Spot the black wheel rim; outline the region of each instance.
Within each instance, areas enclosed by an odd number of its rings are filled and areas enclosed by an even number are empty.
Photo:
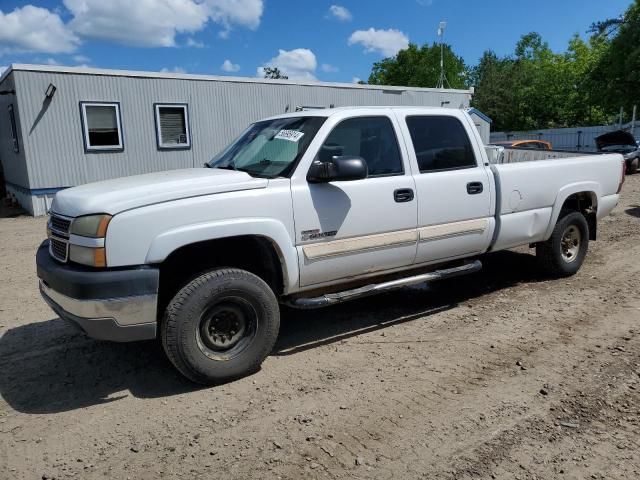
[[[211,359],[225,361],[236,357],[246,350],[252,342],[257,330],[258,318],[254,307],[244,298],[230,296],[219,298],[205,308],[200,317],[196,334],[197,345],[202,353]]]

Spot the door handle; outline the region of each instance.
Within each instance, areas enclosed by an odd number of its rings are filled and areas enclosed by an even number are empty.
[[[414,192],[412,189],[408,188],[404,188],[402,189],[396,189],[394,192],[394,199],[396,202],[401,203],[412,201],[414,198]]]
[[[482,182],[470,182],[466,184],[467,193],[471,195],[482,193],[483,191],[483,186]]]

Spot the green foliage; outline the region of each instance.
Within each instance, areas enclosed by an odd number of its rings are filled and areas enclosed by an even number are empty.
[[[523,36],[517,44],[513,54],[500,59],[492,52],[485,52],[473,74],[476,91],[473,105],[494,119],[493,130],[518,130],[598,124],[612,121],[622,106],[628,114],[635,104],[640,106],[640,0],[635,0],[623,16],[594,23],[590,30],[593,34],[587,43],[576,34],[570,41],[566,52],[554,53],[536,32]]]
[[[591,76],[595,91],[599,92],[601,107],[614,116],[622,106],[629,115],[634,105],[640,106],[640,0],[635,0],[622,17],[618,19],[605,20],[602,24],[611,25],[616,25],[615,35],[611,35],[606,29],[595,37],[606,46],[594,68]]]
[[[268,67],[264,67],[264,78],[269,79],[288,79],[288,76],[284,75],[277,67],[272,67],[266,66]]]
[[[591,37],[586,41],[576,35],[571,39],[565,52],[554,53],[538,33],[532,32],[522,36],[511,55],[499,58],[493,51],[485,51],[477,66],[469,69],[448,45],[443,46],[447,78],[452,88],[476,87],[472,105],[493,118],[492,130],[523,130],[598,124],[613,121],[622,106],[629,116],[634,104],[640,106],[640,0],[634,0],[624,14],[617,18],[594,22],[590,28]],[[438,84],[440,68],[440,44],[419,46],[413,44],[393,57],[374,63],[368,83],[379,85],[434,87]]]
[[[440,76],[440,45],[435,43],[430,46],[425,44],[421,48],[414,44],[409,44],[408,48],[400,51],[395,57],[386,58],[374,64],[368,80],[368,84],[422,87],[436,87]],[[462,59],[454,53],[449,45],[444,45],[444,63],[446,76],[451,88],[466,88],[468,84],[468,70]]]
[[[494,52],[485,52],[473,74],[476,90],[473,105],[494,119],[493,130],[520,130],[594,124],[604,121],[605,117],[590,75],[606,48],[606,42],[599,38],[592,38],[588,44],[576,35],[571,40],[565,53],[553,53],[537,32],[533,32],[523,36],[517,44],[513,55],[498,59]]]

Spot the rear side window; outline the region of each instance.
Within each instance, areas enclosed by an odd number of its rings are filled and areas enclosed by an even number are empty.
[[[321,148],[318,155],[320,161],[326,162],[335,156],[360,156],[367,162],[369,177],[395,175],[403,174],[403,168],[396,135],[392,123],[388,117],[358,117],[345,120],[338,124],[330,134]]]
[[[450,116],[409,116],[406,120],[417,159],[420,173],[476,167],[477,164],[471,143],[464,127],[458,119]]]

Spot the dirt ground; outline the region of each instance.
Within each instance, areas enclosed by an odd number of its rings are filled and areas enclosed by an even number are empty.
[[[490,478],[507,479],[640,479],[640,174],[627,178],[620,206],[599,224],[599,240],[591,244],[586,263],[576,277],[551,281],[539,276],[529,250],[504,252],[485,257],[483,272],[427,288],[412,288],[314,312],[285,311],[278,347],[254,376],[215,388],[198,388],[176,374],[155,342],[115,344],[90,340],[56,317],[38,296],[33,254],[45,234],[45,220],[19,216],[0,220],[0,478],[7,479],[309,478],[442,479]]]

